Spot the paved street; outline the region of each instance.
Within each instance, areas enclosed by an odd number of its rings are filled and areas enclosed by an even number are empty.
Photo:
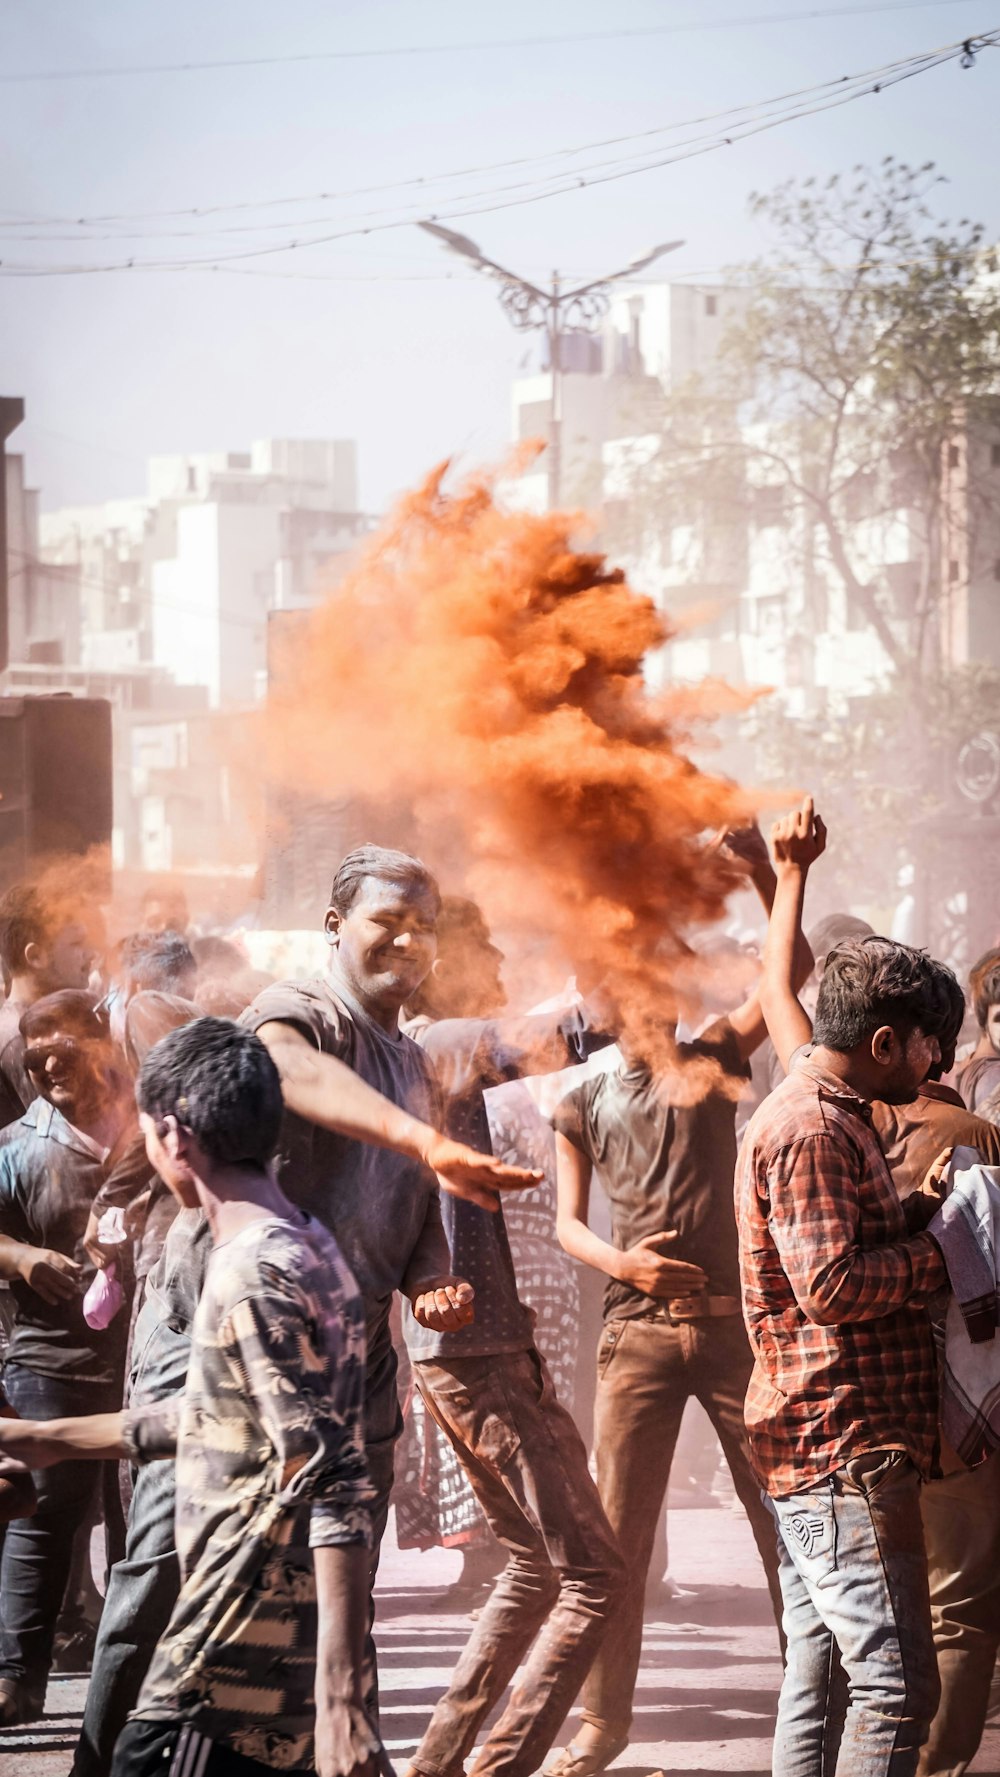
[[[750,1535],[742,1516],[726,1507],[672,1511],[670,1521],[672,1574],[688,1595],[653,1607],[648,1614],[633,1741],[613,1769],[623,1777],[643,1777],[661,1769],[676,1777],[720,1777],[724,1772],[767,1777],[779,1666],[767,1600]],[[468,1619],[441,1607],[441,1594],[458,1574],[459,1556],[438,1550],[424,1555],[398,1551],[390,1539],[383,1558],[378,1629],[385,1737],[396,1766],[402,1771],[468,1632]],[[86,1687],[83,1679],[60,1679],[51,1683],[45,1720],[31,1729],[0,1735],[1,1777],[66,1777]],[[1000,1774],[1000,1728],[990,1728],[973,1772]]]

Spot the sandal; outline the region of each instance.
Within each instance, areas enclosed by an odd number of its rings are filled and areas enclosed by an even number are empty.
[[[603,1745],[599,1743],[588,1751],[579,1747],[572,1740],[545,1770],[542,1777],[598,1777],[627,1747],[629,1743],[627,1736]]]

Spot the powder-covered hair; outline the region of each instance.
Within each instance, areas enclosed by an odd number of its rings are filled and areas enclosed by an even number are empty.
[[[330,892],[330,907],[345,917],[359,899],[365,880],[370,879],[396,884],[414,892],[429,892],[440,910],[441,898],[437,880],[421,860],[401,851],[366,843],[349,853],[338,867]]]

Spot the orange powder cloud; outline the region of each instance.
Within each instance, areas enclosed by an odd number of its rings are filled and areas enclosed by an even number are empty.
[[[494,922],[551,940],[569,965],[614,983],[628,1037],[653,1059],[670,1053],[664,1030],[677,1011],[691,927],[718,918],[739,876],[705,834],[747,819],[750,799],[736,785],[698,769],[685,754],[693,726],[732,706],[737,695],[718,685],[653,698],[642,679],[642,658],[670,637],[669,623],[600,556],[573,546],[579,517],[503,510],[496,497],[495,478],[481,474],[448,492],[443,465],[400,505],[354,569],[316,609],[287,653],[266,716],[266,760],[272,781],[297,793],[411,805],[423,832],[461,833],[467,883]]]

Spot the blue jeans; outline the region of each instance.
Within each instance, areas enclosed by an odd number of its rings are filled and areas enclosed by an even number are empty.
[[[34,1517],[16,1520],[7,1527],[0,1567],[0,1678],[19,1679],[41,1700],[49,1672],[55,1629],[71,1568],[75,1537],[101,1496],[104,1464],[92,1461],[68,1461],[34,1473],[38,1504]],[[21,1418],[40,1420],[116,1411],[121,1405],[121,1386],[44,1376],[13,1362],[6,1364],[2,1380],[10,1402]]]
[[[921,1516],[919,1476],[903,1452],[879,1451],[854,1459],[814,1488],[768,1502],[777,1520],[787,1662],[780,1698],[773,1756],[774,1777],[912,1777],[938,1701],[939,1685],[931,1627],[927,1561]]]

